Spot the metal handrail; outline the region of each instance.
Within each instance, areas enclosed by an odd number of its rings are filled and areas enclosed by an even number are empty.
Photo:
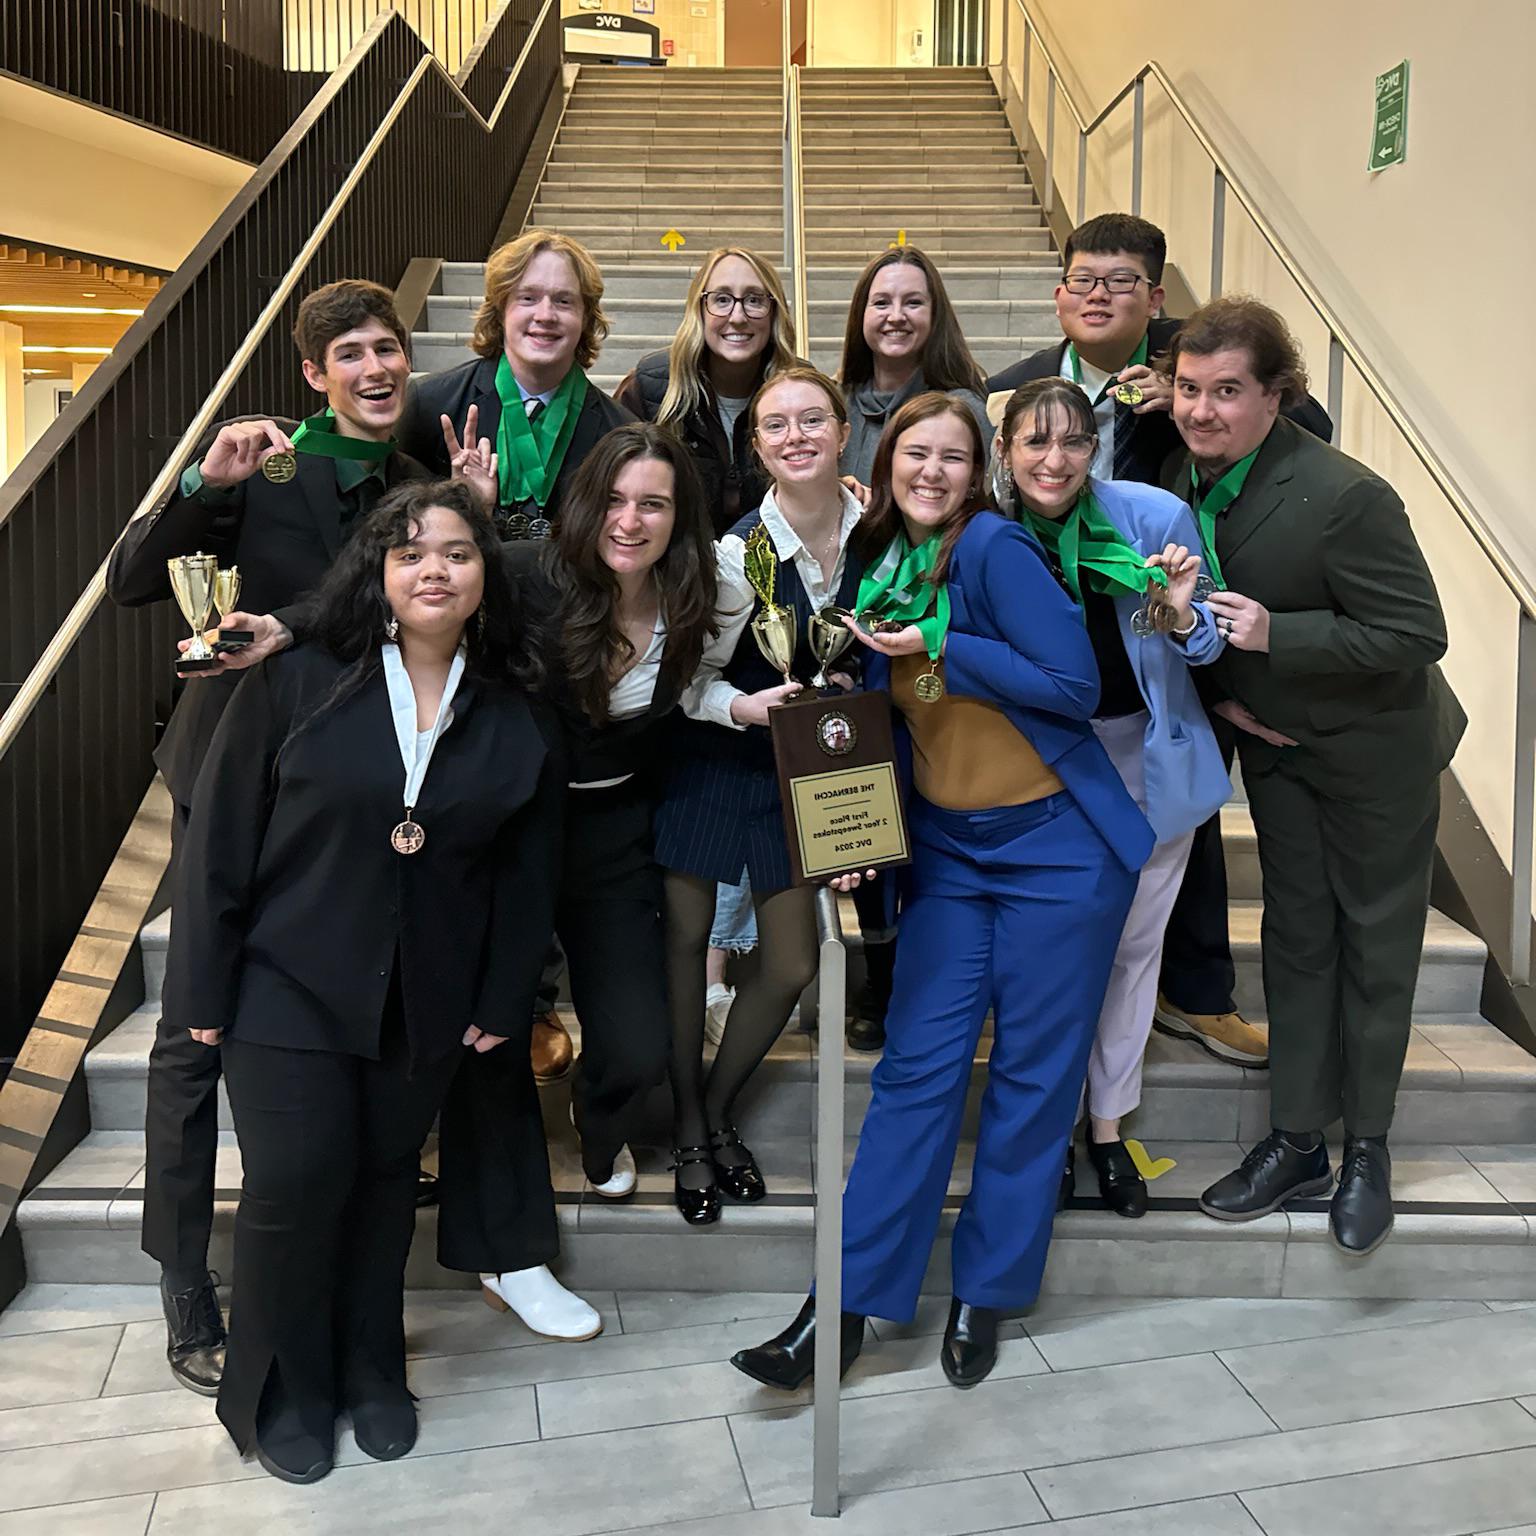
[[[425,54],[414,68],[310,236],[272,292],[270,298],[128,520],[130,524],[151,512],[171,493],[196,448],[291,295],[422,80],[436,70],[484,128],[491,130],[499,119],[555,0],[545,0],[489,117],[485,117],[432,54]],[[0,759],[8,752],[106,595],[106,573],[111,556],[109,552],[39,657],[0,720]],[[381,12],[357,46],[359,57],[392,22],[395,12]]]
[[[1029,134],[1030,51],[1038,45],[1047,65],[1047,113],[1043,202],[1047,212],[1054,207],[1054,117],[1058,89],[1079,129],[1076,224],[1085,219],[1087,140],[1129,96],[1134,100],[1130,211],[1141,211],[1144,137],[1144,92],[1147,79],[1155,80],[1213,166],[1213,186],[1210,297],[1222,292],[1226,195],[1230,192],[1303,297],[1329,331],[1327,403],[1337,445],[1341,434],[1344,363],[1348,361],[1520,606],[1516,692],[1516,758],[1513,800],[1512,887],[1510,915],[1510,979],[1521,986],[1531,980],[1532,843],[1536,828],[1536,626],[1536,588],[1412,420],[1399,399],[1299,263],[1171,79],[1155,59],[1148,60],[1090,121],[1079,108],[1026,0],[1013,0],[1025,26],[1019,90],[1025,135]],[[1007,90],[1008,20],[1004,12],[1001,66]]]
[[[801,65],[792,65],[790,70],[791,110],[789,123],[790,181],[787,200],[790,223],[786,231],[787,238],[792,240],[795,257],[790,274],[791,286],[790,292],[797,343],[804,357],[811,356],[805,214],[805,192],[801,76]]]

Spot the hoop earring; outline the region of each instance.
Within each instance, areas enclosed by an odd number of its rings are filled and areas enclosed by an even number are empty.
[[[398,619],[392,615],[385,625],[385,633],[386,637],[391,643],[397,640],[399,632],[399,623]]]

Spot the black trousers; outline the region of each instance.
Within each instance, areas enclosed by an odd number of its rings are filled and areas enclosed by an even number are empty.
[[[1196,830],[1181,886],[1167,924],[1160,973],[1160,991],[1176,1007],[1195,1014],[1220,1014],[1234,1010],[1235,969],[1230,946],[1227,875],[1221,836],[1220,810]],[[1229,771],[1234,757],[1236,728],[1222,717],[1212,715],[1211,723]]]
[[[462,1049],[426,1062],[411,1059],[395,985],[386,1006],[380,1059],[266,1046],[228,1036],[224,1042],[225,1074],[243,1161],[243,1189],[237,1214],[230,1338],[217,1412],[240,1450],[249,1449],[265,1391],[267,1407],[297,1413],[306,1432],[327,1444],[348,1393],[381,1381],[405,1385],[404,1270],[414,1228],[419,1152],[462,1057]]]
[[[162,1012],[149,1060],[145,1124],[147,1162],[141,1238],[141,1248],[164,1267],[186,1270],[206,1269],[213,1214],[218,1125],[217,1091],[222,1069],[221,1047],[204,1046],[191,1037],[191,1028],[218,1027],[223,1020],[168,1018]],[[189,808],[177,802],[173,806],[171,880],[174,912],[178,850],[185,832]]]

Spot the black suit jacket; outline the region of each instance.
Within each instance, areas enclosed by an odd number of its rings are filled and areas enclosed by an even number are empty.
[[[1133,434],[1128,471],[1122,478],[1157,485],[1166,477],[1168,461],[1182,457],[1185,448],[1169,411],[1150,411],[1139,415],[1128,410],[1123,413],[1123,420],[1130,423]],[[1065,339],[996,374],[988,379],[988,394],[1014,389],[1036,379],[1060,376],[1067,344]],[[1310,396],[1285,414],[1325,442],[1332,437],[1332,423],[1324,407]],[[1148,357],[1150,362],[1165,354],[1184,321],[1171,318],[1153,318],[1148,326]]]
[[[502,406],[495,384],[499,358],[477,358],[449,369],[412,381],[398,436],[402,449],[425,464],[434,474],[446,476],[451,468],[439,420],[445,413],[462,438],[469,406],[478,406],[477,435],[497,444]],[[614,427],[636,420],[634,414],[589,382],[586,397],[544,515],[552,521],[558,520],[559,508],[580,465],[599,440]]]
[[[274,613],[286,620],[298,598],[319,583],[342,546],[343,503],[332,459],[300,452],[295,479],[276,485],[258,474],[245,481],[232,499],[182,496],[179,488],[161,511],[131,523],[111,553],[106,580],[108,596],[119,605],[134,606],[173,599],[166,563],[169,558],[200,551],[218,556],[220,566],[239,565],[242,580],[240,609],[252,613]],[[241,673],[192,680],[185,685],[154,757],[174,798],[183,807],[190,805],[195,780],[215,730]],[[384,463],[387,486],[427,475],[423,465],[397,450]],[[205,456],[219,428],[215,427],[200,447],[197,463]],[[274,417],[290,435],[299,423]]]
[[[1240,737],[1245,772],[1264,772],[1283,754],[1319,789],[1343,799],[1369,799],[1393,793],[1447,767],[1465,726],[1465,716],[1436,664],[1448,640],[1435,585],[1397,493],[1367,468],[1281,417],[1263,444],[1237,501],[1216,521],[1216,550],[1226,585],[1271,610],[1270,648],[1266,654],[1228,647],[1202,674],[1219,695],[1236,699],[1264,724],[1298,741],[1297,748],[1275,748],[1244,732]]]
[[[456,1050],[468,1025],[526,1041],[553,922],[566,771],[557,731],[543,710],[510,685],[465,677],[453,701],[453,720],[439,740],[414,814],[427,836],[419,853],[403,857],[390,846],[390,831],[402,818],[403,769],[382,668],[299,731],[346,669],[318,646],[300,645],[246,672],[226,710],[198,779],[176,880],[173,932],[165,986],[167,1015],[220,1025],[243,1041],[377,1058],[385,999],[397,959],[408,1038],[419,1060]]]

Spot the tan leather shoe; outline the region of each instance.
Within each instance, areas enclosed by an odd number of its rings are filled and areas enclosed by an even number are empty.
[[[573,1043],[570,1035],[557,1013],[552,1010],[547,1013],[536,1015],[533,1020],[531,1051],[531,1063],[533,1074],[538,1082],[547,1083],[561,1080],[570,1072],[574,1056]]]
[[[1159,992],[1153,1021],[1160,1032],[1174,1037],[1193,1041],[1218,1059],[1242,1066],[1265,1070],[1269,1064],[1269,1043],[1266,1029],[1249,1022],[1236,1010],[1219,1014],[1195,1014],[1176,1008]]]

